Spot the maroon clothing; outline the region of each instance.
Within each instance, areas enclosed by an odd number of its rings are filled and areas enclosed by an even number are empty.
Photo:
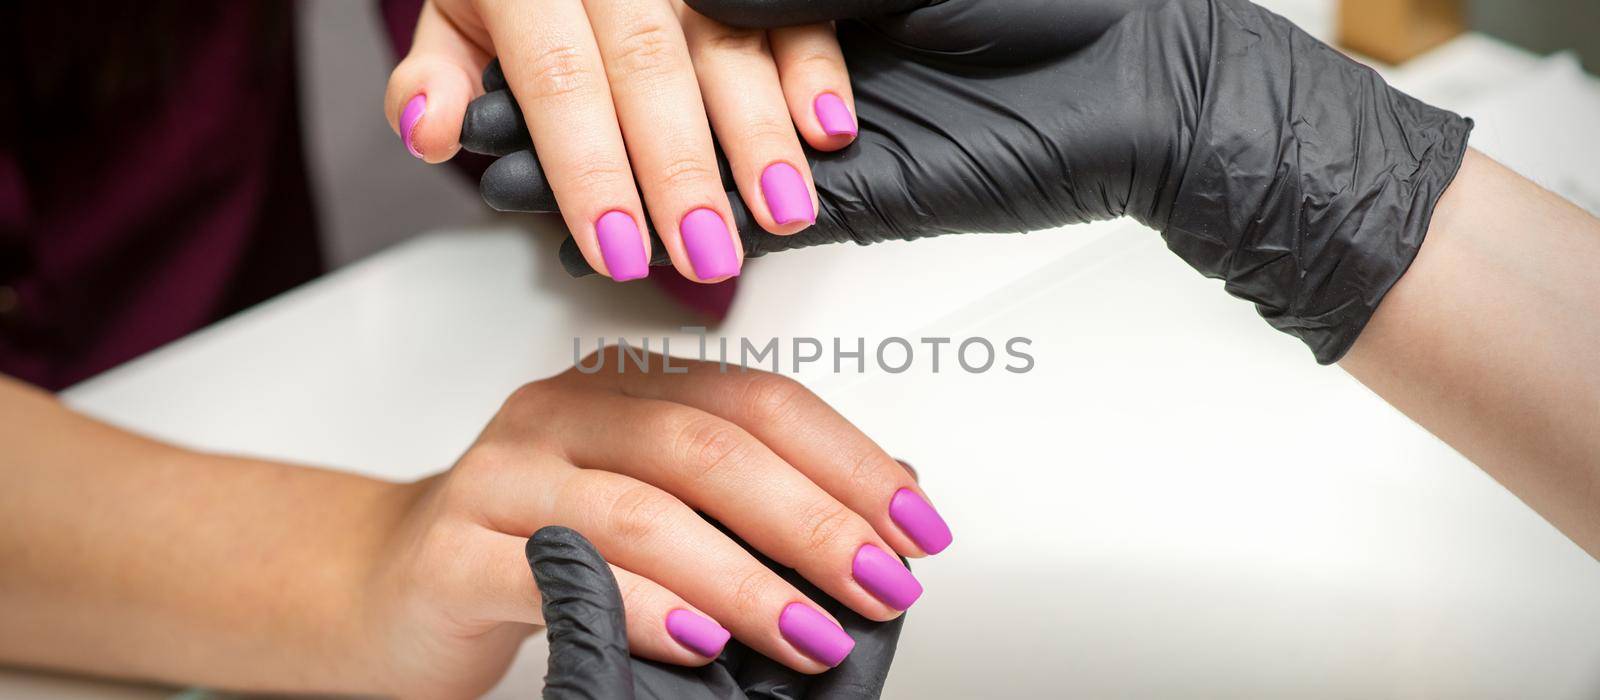
[[[26,0],[0,5],[0,52],[11,52],[10,70],[0,81],[0,333],[0,371],[50,389],[63,388],[315,277],[324,269],[302,151],[295,67],[294,3],[277,0],[98,2],[83,0]],[[665,269],[652,276],[669,295],[715,321],[726,315],[737,280],[709,286],[688,283]],[[380,0],[382,16],[398,57],[406,52],[423,0]],[[490,159],[463,153],[455,163],[475,178]]]
[[[292,2],[263,1],[102,3],[31,0],[0,8],[1,42],[15,57],[0,84],[5,98],[0,133],[0,371],[52,389],[76,382],[315,276],[323,265],[301,149],[294,53]]]

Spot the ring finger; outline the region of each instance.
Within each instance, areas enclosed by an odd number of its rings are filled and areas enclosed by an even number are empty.
[[[629,653],[635,656],[686,666],[696,666],[708,663],[719,655],[730,637],[729,632],[675,594],[654,581],[613,564],[611,568],[622,598],[629,641]],[[532,580],[522,552],[527,543],[526,537],[484,530],[480,542],[490,572],[483,576],[481,568],[460,567],[464,571],[479,573],[479,580],[463,585],[482,603],[480,608],[488,619],[544,624],[539,591]]]
[[[574,409],[551,417],[546,429],[563,436],[567,456],[574,464],[617,472],[661,488],[722,523],[761,552],[797,572],[837,600],[869,619],[889,620],[908,608],[922,594],[922,586],[865,519],[851,510],[735,424],[697,409],[666,401],[636,399],[608,392],[597,392],[584,401],[571,403]],[[617,425],[627,425],[628,439],[618,439]]]
[[[521,105],[532,141],[570,231],[591,267],[621,282],[648,275],[649,241],[642,231],[643,212],[593,31],[580,0],[527,3],[516,0],[486,0],[481,8],[510,88]]]
[[[509,469],[480,484],[473,498],[482,505],[485,525],[520,538],[544,525],[559,524],[583,533],[611,564],[651,580],[706,613],[743,642],[769,658],[801,672],[818,673],[841,662],[855,644],[832,616],[673,496],[653,486],[614,472],[568,468],[555,471],[547,469]]]
[[[586,7],[598,41],[627,148],[652,219],[679,272],[691,279],[709,283],[737,275],[742,265],[742,245],[728,222],[735,221],[719,175],[711,131],[680,23],[667,0],[588,0]]]

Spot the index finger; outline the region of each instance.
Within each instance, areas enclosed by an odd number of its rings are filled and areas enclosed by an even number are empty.
[[[687,366],[689,381],[683,375],[633,371],[618,373],[604,371],[590,376],[609,380],[628,395],[680,403],[710,413],[739,426],[867,522],[896,552],[909,557],[938,554],[952,543],[951,532],[922,489],[917,479],[863,432],[811,391],[790,378],[757,370],[725,369],[717,363],[673,360]]]

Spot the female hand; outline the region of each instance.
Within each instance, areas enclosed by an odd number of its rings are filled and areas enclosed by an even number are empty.
[[[817,673],[839,664],[854,646],[834,617],[695,511],[715,519],[755,549],[804,577],[826,594],[869,620],[892,620],[917,599],[922,588],[897,558],[937,553],[950,543],[949,531],[923,495],[911,473],[818,398],[788,378],[673,359],[687,374],[665,374],[661,356],[648,356],[647,372],[608,349],[598,373],[572,371],[518,389],[451,471],[420,483],[378,559],[364,597],[368,634],[393,691],[432,697],[480,692],[496,680],[533,625],[543,624],[540,601],[523,552],[529,534],[555,524],[582,532],[611,564],[623,597],[630,650],[634,656],[682,665],[705,665],[720,652],[730,634],[761,654],[800,672]]]
[[[531,3],[508,0],[427,0],[409,53],[391,74],[385,101],[387,119],[414,155],[435,164],[456,154],[466,106],[479,92],[476,79],[492,55],[499,57],[565,221],[586,260],[596,270],[621,282],[647,276],[651,239],[644,233],[645,209],[679,273],[703,283],[738,275],[744,254],[717,162],[712,128],[723,146],[739,191],[758,226],[773,234],[794,234],[816,220],[817,200],[797,131],[817,150],[838,150],[853,140],[856,130],[849,79],[830,24],[815,24],[769,31],[736,29],[710,20],[674,0],[577,0]]]
[[[543,596],[550,651],[545,682],[545,698],[565,698],[576,688],[593,697],[621,700],[635,698],[719,698],[726,700],[773,697],[775,688],[787,689],[785,696],[828,698],[832,700],[875,699],[881,696],[905,617],[883,622],[869,621],[819,593],[793,571],[764,560],[764,564],[812,595],[842,622],[847,633],[858,643],[847,662],[826,673],[806,676],[776,664],[734,641],[709,667],[682,667],[645,660],[629,655],[628,632],[621,594],[610,566],[580,533],[557,526],[546,526],[528,540],[527,555],[534,579]]]

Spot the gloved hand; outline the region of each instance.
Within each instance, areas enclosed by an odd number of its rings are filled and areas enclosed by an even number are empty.
[[[581,534],[563,527],[548,526],[536,531],[527,543],[527,557],[542,598],[550,648],[544,698],[624,699],[639,698],[736,700],[742,698],[877,698],[881,693],[896,648],[904,616],[882,624],[864,619],[809,585],[803,578],[763,557],[762,561],[832,613],[856,642],[853,653],[840,665],[816,676],[802,675],[756,653],[733,639],[718,659],[701,668],[681,667],[630,657],[621,596],[608,564]]]
[[[838,25],[857,96],[860,137],[854,146],[834,154],[812,154],[812,170],[822,206],[816,226],[791,237],[763,235],[739,212],[747,256],[832,242],[870,243],[964,232],[1018,232],[1127,215],[1161,232],[1169,247],[1206,276],[1224,279],[1229,292],[1254,302],[1270,324],[1305,341],[1322,363],[1335,362],[1349,349],[1383,297],[1415,258],[1435,205],[1463,159],[1471,121],[1412,99],[1283,19],[1245,0],[688,0],[693,7],[724,22],[755,26],[875,16]],[[533,153],[521,150],[498,161],[483,177],[483,197],[498,210],[547,211],[550,198]],[[509,97],[492,93],[475,104],[462,142],[469,148],[516,141],[517,124],[488,107]],[[569,243],[561,257],[575,275],[587,271]]]

